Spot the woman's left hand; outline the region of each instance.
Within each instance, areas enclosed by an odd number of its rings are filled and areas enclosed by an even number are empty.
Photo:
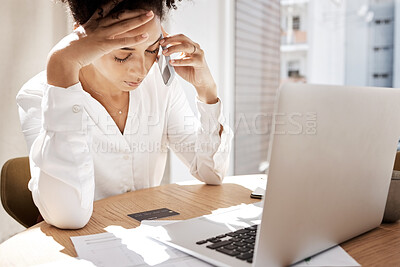
[[[218,102],[216,85],[206,62],[204,52],[200,47],[200,45],[194,42],[186,36],[182,34],[166,37],[159,42],[163,47],[170,45],[163,53],[165,56],[169,56],[174,53],[184,53],[184,58],[172,60],[170,62],[177,74],[190,83],[195,87],[199,98],[202,101],[209,104],[213,104]]]

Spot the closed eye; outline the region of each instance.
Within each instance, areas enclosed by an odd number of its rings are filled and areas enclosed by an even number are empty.
[[[156,49],[152,51],[148,50],[146,50],[147,53],[154,54],[158,53],[159,49],[159,47],[156,48]]]
[[[127,61],[132,55],[132,53],[130,53],[124,58],[119,58],[115,56],[114,55],[114,60],[120,63],[123,63]],[[144,51],[150,54],[157,54],[159,50],[159,47],[158,47],[154,50],[146,50]]]
[[[132,53],[128,54],[125,58],[122,59],[114,56],[114,60],[120,63],[122,63],[128,60],[132,55]]]

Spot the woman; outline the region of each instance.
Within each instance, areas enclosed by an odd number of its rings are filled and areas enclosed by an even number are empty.
[[[76,29],[57,44],[49,54],[46,71],[39,74],[26,83],[17,96],[22,127],[30,151],[31,177],[29,185],[35,203],[46,222],[60,228],[73,229],[84,227],[90,219],[94,200],[134,190],[157,186],[161,183],[167,157],[167,147],[171,148],[190,169],[191,175],[208,184],[220,184],[227,170],[232,132],[224,122],[221,102],[218,98],[216,86],[205,60],[204,52],[199,45],[184,35],[178,35],[162,38],[161,22],[167,8],[176,8],[174,0],[111,0],[94,1],[68,0],[68,4],[77,25]],[[169,48],[162,52],[167,56],[173,53],[184,53],[185,57],[171,62],[177,74],[193,85],[197,92],[197,107],[200,114],[200,122],[193,114],[177,78],[168,87],[164,83],[156,62],[160,45]]]

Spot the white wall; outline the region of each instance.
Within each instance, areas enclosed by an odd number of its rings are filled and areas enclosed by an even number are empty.
[[[49,51],[59,39],[67,33],[68,29],[66,21],[66,14],[61,4],[55,4],[51,1],[47,0],[1,0],[2,13],[0,17],[0,36],[2,36],[0,59],[0,79],[2,83],[0,91],[0,164],[1,167],[8,159],[28,155],[26,144],[21,131],[15,98],[16,94],[24,83],[33,76],[45,68],[46,58]],[[20,225],[5,212],[1,205],[0,210],[0,242],[17,232],[25,229]]]
[[[218,87],[218,93],[224,107],[224,113],[226,118],[230,119],[230,125],[233,125],[233,98],[234,46],[234,1],[230,0],[202,0],[200,1],[185,1],[178,5],[177,11],[171,11],[172,16],[165,25],[167,31],[170,35],[181,33],[185,34],[194,41],[200,44],[205,53],[208,64]],[[193,179],[187,167],[171,152],[170,164],[170,182],[175,182]],[[195,100],[196,92],[193,86],[181,79],[186,94],[193,110],[196,111]],[[230,176],[233,172],[233,153],[231,153],[231,161],[230,168],[228,172]]]
[[[309,20],[308,24],[309,28],[308,39],[309,48],[308,61],[308,74],[307,81],[310,83],[335,84],[344,84],[345,54],[344,56],[345,33],[346,3],[357,0],[342,1],[340,6],[334,3],[336,2],[329,0],[310,0],[308,15]]]

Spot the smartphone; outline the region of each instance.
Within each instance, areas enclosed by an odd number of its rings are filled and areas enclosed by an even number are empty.
[[[158,63],[161,74],[165,85],[169,86],[172,82],[175,76],[175,72],[174,68],[170,65],[170,56],[166,56],[161,53],[160,53]],[[161,46],[162,50],[160,50],[160,52],[166,49],[168,48],[166,47]],[[163,38],[164,38],[163,34],[162,37]]]
[[[252,198],[261,199],[262,199],[265,194],[265,189],[258,187],[251,193],[250,197]]]

